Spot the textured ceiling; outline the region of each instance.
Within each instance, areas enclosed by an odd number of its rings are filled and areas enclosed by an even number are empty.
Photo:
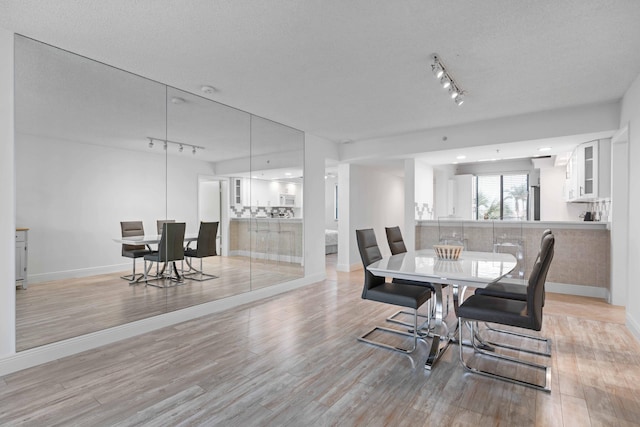
[[[357,140],[543,110],[609,101],[620,98],[640,71],[640,0],[546,0],[531,2],[507,0],[478,1],[294,0],[163,1],[153,0],[70,1],[0,0],[0,26],[196,94],[204,83],[218,89],[209,98],[335,141]],[[429,55],[437,51],[461,87],[469,93],[463,107],[456,107],[431,76]]]

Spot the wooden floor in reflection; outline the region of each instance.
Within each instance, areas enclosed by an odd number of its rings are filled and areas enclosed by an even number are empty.
[[[16,351],[35,347],[176,310],[296,279],[304,276],[304,268],[299,264],[251,259],[244,257],[228,257],[218,256],[203,259],[204,273],[213,274],[219,278],[200,282],[187,279],[182,285],[163,288],[147,286],[143,283],[132,285],[119,277],[130,271],[79,278],[53,281],[29,285],[28,290],[16,289]],[[137,271],[141,271],[143,263],[139,262]],[[195,260],[195,266],[199,267],[199,261]]]

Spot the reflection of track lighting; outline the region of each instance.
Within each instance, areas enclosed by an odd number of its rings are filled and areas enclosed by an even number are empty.
[[[178,142],[162,139],[151,137],[146,137],[149,141],[148,146],[153,149],[154,145],[154,141],[162,142],[164,150],[167,150],[169,144],[173,144],[178,146],[178,152],[182,153],[184,150],[184,146],[192,148],[192,152],[195,156],[197,149],[204,150],[205,147],[193,145],[191,144]]]

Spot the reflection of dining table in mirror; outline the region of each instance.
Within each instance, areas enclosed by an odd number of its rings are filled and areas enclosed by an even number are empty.
[[[518,263],[512,254],[500,253],[463,251],[458,260],[440,260],[433,249],[425,249],[386,257],[366,267],[375,275],[415,281],[429,282],[433,284],[436,294],[435,323],[431,348],[424,367],[430,369],[447,348],[452,336],[449,332],[449,328],[443,317],[442,296],[442,284],[452,285],[454,296],[454,308],[457,308],[458,297],[464,294],[464,290],[467,286],[478,287],[484,287],[489,283],[499,279],[512,271]]]
[[[154,234],[152,235],[134,236],[115,238],[114,237],[113,241],[120,244],[131,245],[145,245],[148,247],[151,245],[158,244],[162,238],[162,234]],[[198,233],[189,233],[185,235],[184,240],[187,244],[190,242],[196,241],[198,237]],[[140,282],[144,277],[144,275],[142,275],[129,282],[131,284],[135,284]],[[173,262],[174,271],[178,272],[175,262]],[[164,266],[162,272],[164,272]]]
[[[16,346],[19,351],[181,309],[291,281],[304,276],[302,232],[284,237],[269,247],[292,248],[297,264],[289,263],[285,254],[269,264],[255,257],[255,246],[234,254],[230,248],[233,241],[246,238],[242,233],[230,234],[234,208],[247,210],[247,216],[254,215],[252,199],[275,210],[276,202],[260,193],[278,172],[279,193],[297,194],[296,204],[302,201],[304,167],[304,133],[298,130],[116,68],[18,35],[15,39],[15,103],[17,120],[15,125],[16,223],[31,225],[29,256],[29,285],[47,284],[20,293],[16,301]],[[225,273],[213,286],[188,286],[177,292],[142,292],[138,287],[98,286],[111,281],[111,273],[131,275],[131,259],[123,258],[111,239],[121,234],[114,225],[133,216],[145,223],[147,232],[155,232],[157,219],[176,218],[193,225],[201,221],[220,221],[220,257],[204,263],[210,274]],[[240,205],[232,204],[230,178],[241,175],[245,181],[245,197]],[[296,210],[295,227],[302,229],[302,207],[294,206]],[[101,298],[112,302],[95,307],[95,292],[101,292]],[[143,241],[158,242],[159,236],[140,236]],[[281,232],[291,229],[295,224],[283,223]],[[269,155],[267,164],[253,160]],[[252,176],[269,176],[261,181]],[[186,233],[199,231],[194,227]]]

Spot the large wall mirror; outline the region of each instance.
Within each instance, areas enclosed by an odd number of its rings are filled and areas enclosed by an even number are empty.
[[[303,277],[302,202],[303,132],[21,36],[15,36],[15,85],[16,225],[28,228],[28,288],[16,290],[16,347],[18,351],[47,344],[183,308]],[[174,276],[148,282],[154,286],[128,280],[135,264],[137,278],[144,271],[143,259],[122,256],[122,222],[140,224],[148,238],[141,246],[146,250],[158,252],[162,231],[172,235],[181,227],[161,225],[166,221],[184,224],[184,247],[191,251],[190,262],[151,263],[148,275]],[[196,250],[206,234],[214,234],[207,244],[216,253]],[[170,250],[167,236],[163,252],[165,257]]]

